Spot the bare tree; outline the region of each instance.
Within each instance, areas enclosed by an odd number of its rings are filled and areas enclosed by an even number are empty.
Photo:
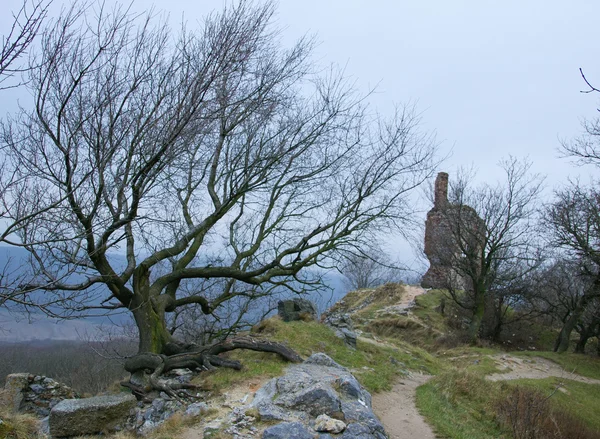
[[[19,10],[13,14],[13,21],[7,33],[3,34],[0,43],[0,90],[11,87],[18,86],[18,83],[11,85],[5,85],[9,79],[14,77],[14,75],[24,72],[27,67],[21,62],[23,57],[35,39],[39,31],[52,0],[24,0]]]
[[[346,279],[347,286],[352,290],[375,287],[390,282],[400,282],[401,274],[400,268],[394,266],[392,259],[386,252],[379,248],[370,248],[365,251],[357,250],[348,254],[341,263],[340,268],[341,273]]]
[[[580,278],[576,284],[581,286],[574,293],[574,302],[569,315],[566,320],[555,348],[559,353],[568,350],[572,330],[576,328],[587,308],[593,304],[600,295],[600,193],[593,187],[586,187],[574,182],[569,187],[556,192],[554,202],[547,207],[545,217],[545,223],[552,234],[551,243],[558,248],[563,249],[569,259],[576,262],[573,275]]]
[[[12,13],[13,20],[8,30],[2,34],[0,41],[0,91],[5,89],[20,86],[20,81],[11,83],[11,79],[27,70],[27,63],[22,60],[38,34],[43,21],[46,16],[51,0],[24,0],[19,10]],[[15,266],[18,262],[11,257],[0,270],[0,307],[6,307],[9,303],[21,306],[31,303],[25,298],[19,294],[15,288],[19,281],[18,270]],[[5,162],[3,155],[3,146],[0,142],[0,193],[9,192],[12,186],[17,183],[13,174]],[[6,206],[0,204],[0,242],[4,241],[5,235]]]
[[[208,17],[198,32],[183,31],[175,38],[167,25],[148,16],[138,17],[122,9],[70,10],[43,32],[41,49],[27,85],[34,98],[35,108],[12,118],[2,131],[15,183],[2,197],[11,224],[3,240],[30,252],[31,278],[22,288],[64,298],[65,314],[74,315],[125,309],[132,313],[139,332],[139,353],[152,353],[126,365],[130,371],[181,366],[182,359],[167,360],[155,354],[182,352],[190,347],[175,340],[167,325],[167,314],[193,304],[209,315],[234,298],[268,294],[275,285],[297,292],[320,281],[308,267],[327,266],[342,249],[367,243],[378,228],[401,225],[407,211],[407,195],[431,174],[435,144],[431,136],[418,131],[418,119],[409,108],[401,108],[388,122],[375,116],[335,68],[325,75],[315,73],[309,59],[313,42],[304,38],[288,50],[280,47],[278,30],[272,26],[273,5],[242,1]],[[250,345],[232,343],[201,349],[196,346],[194,355],[185,357],[186,364],[225,364],[213,356],[221,351]],[[194,279],[226,279],[219,294],[207,296],[202,288],[187,288]]]
[[[562,156],[572,158],[580,165],[589,165],[600,166],[600,119],[596,118],[591,120],[587,119],[582,122],[584,132],[582,135],[570,141],[561,141],[561,150]],[[585,76],[581,68],[580,73],[588,89],[582,91],[582,93],[600,93],[600,89],[596,88]]]
[[[447,250],[440,252],[441,264],[450,268],[447,278],[447,286],[453,300],[460,306],[468,310],[472,315],[468,336],[473,340],[482,335],[497,337],[507,310],[520,290],[519,281],[524,279],[540,262],[538,247],[535,242],[533,224],[537,197],[540,191],[542,179],[537,175],[530,174],[530,163],[512,157],[500,163],[507,179],[503,182],[493,185],[487,183],[475,188],[470,185],[471,176],[463,173],[450,185],[449,202],[441,211],[445,229],[440,246]],[[493,315],[493,324],[483,325],[486,313]]]

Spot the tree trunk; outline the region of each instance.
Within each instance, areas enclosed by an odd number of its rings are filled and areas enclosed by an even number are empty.
[[[585,349],[587,342],[589,339],[591,334],[584,330],[580,335],[580,337],[575,347],[574,353],[580,353],[582,354],[585,353]]]
[[[560,353],[567,351],[569,347],[571,334],[583,312],[584,308],[585,307],[580,304],[566,321],[563,326],[556,341],[554,348],[554,351]]]
[[[132,307],[132,311],[139,333],[139,338],[138,353],[148,352],[158,354],[163,353],[166,345],[172,341],[172,337],[167,328],[164,317],[164,311],[156,310],[150,299],[137,306]]]
[[[485,308],[485,292],[477,288],[475,291],[473,314],[469,329],[469,339],[471,342],[475,342],[479,335],[484,316]]]

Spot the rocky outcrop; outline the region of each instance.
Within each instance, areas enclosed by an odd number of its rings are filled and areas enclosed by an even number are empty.
[[[311,356],[304,363],[289,367],[285,375],[267,382],[256,394],[252,406],[256,408],[262,421],[282,421],[264,431],[263,437],[272,439],[287,438],[317,437],[324,438],[330,437],[330,433],[342,433],[341,438],[382,439],[386,437],[384,428],[371,409],[371,396],[358,382],[349,371],[324,354],[320,353]]]
[[[300,320],[316,320],[317,316],[317,308],[311,301],[301,298],[295,298],[291,299],[278,301],[278,316],[285,322]]]
[[[102,396],[89,398],[64,400],[57,404],[50,412],[49,427],[51,435],[55,437],[66,437],[100,433],[106,431],[116,431],[123,428],[136,404],[136,398],[130,394]]]
[[[349,313],[346,313],[331,309],[326,312],[322,317],[322,322],[333,329],[335,331],[335,335],[343,340],[346,344],[348,346],[354,349],[356,348],[357,336]]]
[[[18,373],[7,375],[4,390],[5,396],[11,405],[13,410],[23,412],[29,413],[44,417],[49,415],[51,409],[61,401],[67,399],[79,398],[79,396],[73,389],[46,376],[38,376],[26,373]]]

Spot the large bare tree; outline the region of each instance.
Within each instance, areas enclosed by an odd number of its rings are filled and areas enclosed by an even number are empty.
[[[443,265],[450,268],[448,272],[447,286],[453,300],[471,313],[469,336],[472,341],[481,335],[497,338],[507,311],[515,295],[520,294],[521,287],[520,283],[540,261],[538,248],[533,230],[534,218],[537,206],[536,200],[541,189],[542,177],[530,173],[530,163],[513,157],[501,162],[505,177],[505,181],[494,184],[485,183],[477,187],[472,184],[472,175],[464,171],[450,183],[449,204],[441,210],[445,231],[439,238],[447,240],[446,244],[440,243],[447,251],[440,253]],[[484,319],[487,314],[490,318],[485,326]]]
[[[397,231],[408,211],[408,194],[431,174],[435,143],[431,136],[418,130],[418,117],[408,108],[401,108],[388,120],[380,119],[335,68],[323,72],[310,63],[312,40],[303,38],[290,48],[281,48],[279,33],[271,21],[275,9],[271,2],[256,4],[243,0],[207,17],[200,30],[175,33],[162,21],[151,16],[139,16],[121,8],[72,9],[45,29],[27,86],[34,99],[34,108],[14,116],[2,129],[14,183],[2,195],[10,223],[3,240],[30,252],[31,276],[21,291],[44,291],[46,297],[62,298],[66,314],[129,310],[139,330],[139,351],[157,354],[179,352],[186,347],[175,341],[166,324],[166,315],[192,303],[208,315],[234,297],[261,297],[278,285],[300,292],[303,285],[318,281],[307,268],[327,266],[338,251],[359,246],[378,230]],[[222,279],[220,294],[206,295],[202,288],[189,288],[196,279]]]

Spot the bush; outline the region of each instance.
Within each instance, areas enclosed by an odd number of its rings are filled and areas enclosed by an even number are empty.
[[[600,432],[594,432],[573,416],[566,412],[553,410],[548,402],[552,395],[545,395],[539,391],[521,386],[516,386],[507,397],[498,403],[498,420],[511,429],[515,439],[544,439],[548,438],[567,439],[600,439]]]

